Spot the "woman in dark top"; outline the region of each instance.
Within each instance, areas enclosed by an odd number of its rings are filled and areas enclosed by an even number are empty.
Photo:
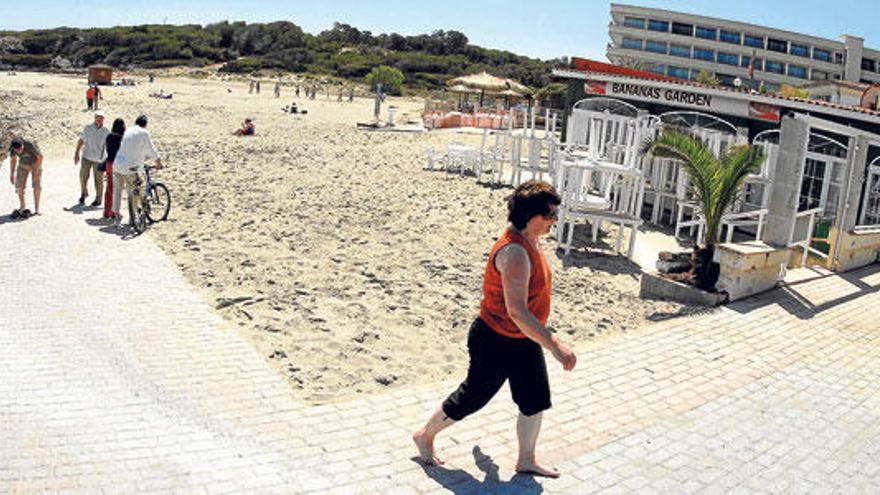
[[[112,166],[121,143],[122,138],[125,132],[125,124],[122,118],[116,118],[112,126],[111,133],[107,136],[105,148],[106,152],[105,171],[105,177],[107,177],[107,184],[105,188],[104,209],[103,218],[114,218],[112,210],[113,179]]]

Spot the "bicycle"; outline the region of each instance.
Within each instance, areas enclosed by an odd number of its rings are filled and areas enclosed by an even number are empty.
[[[128,195],[130,225],[139,234],[146,230],[148,224],[166,220],[169,214],[171,205],[171,197],[168,188],[163,184],[152,180],[149,170],[156,170],[156,166],[148,166],[144,165],[144,178],[138,173]]]

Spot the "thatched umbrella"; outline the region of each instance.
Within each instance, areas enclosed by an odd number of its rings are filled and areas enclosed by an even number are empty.
[[[458,93],[458,109],[461,110],[463,103],[463,95],[478,93],[478,90],[473,89],[466,86],[462,84],[457,84],[448,88],[448,91],[454,93]]]
[[[504,96],[505,100],[505,107],[508,108],[510,107],[510,99],[520,99],[524,97],[522,93],[515,91],[512,89],[508,89],[498,93],[498,95]]]
[[[483,71],[482,73],[459,77],[451,80],[447,83],[451,86],[456,86],[460,85],[467,88],[480,91],[480,105],[482,106],[485,93],[499,93],[508,90],[513,90],[519,93],[531,93],[530,89],[516,81],[491,75]]]

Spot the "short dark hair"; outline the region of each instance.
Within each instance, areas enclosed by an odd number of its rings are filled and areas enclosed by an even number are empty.
[[[19,138],[13,138],[9,146],[9,150],[17,149],[18,148],[23,147],[23,141]]]
[[[539,215],[548,215],[551,211],[551,206],[558,206],[561,202],[561,198],[553,186],[543,181],[530,180],[521,184],[508,199],[508,220],[518,229],[524,229],[532,218]]]
[[[139,115],[135,121],[135,124],[140,127],[146,127],[147,125],[147,119],[146,115]]]

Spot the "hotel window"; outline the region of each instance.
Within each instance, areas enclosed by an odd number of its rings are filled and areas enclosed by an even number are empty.
[[[688,69],[684,68],[669,66],[667,69],[667,76],[674,77],[682,79],[688,79],[689,75]]]
[[[622,47],[625,49],[642,50],[642,40],[638,39],[628,38],[624,37],[623,40]]]
[[[844,62],[844,55],[841,53],[838,52],[834,53],[834,63],[839,64],[843,64]]]
[[[737,66],[739,62],[739,57],[735,54],[728,53],[722,52],[718,52],[717,57],[717,62],[720,63]]]
[[[648,22],[648,29],[653,31],[668,32],[669,30],[669,22],[650,19]]]
[[[728,43],[737,44],[737,45],[741,44],[741,38],[740,33],[735,32],[731,32],[722,30],[720,33],[720,41]]]
[[[813,59],[826,62],[831,62],[831,55],[829,51],[817,48],[813,48]]]
[[[654,64],[656,65],[650,65],[647,67],[647,71],[653,73],[661,75],[665,74],[665,66],[663,65],[658,65]]]
[[[670,55],[679,57],[690,58],[691,56],[691,48],[688,46],[672,44],[670,47]]]
[[[667,43],[649,40],[646,43],[646,51],[663,54],[667,54]]]
[[[780,74],[784,74],[784,64],[780,62],[767,60],[765,64],[764,71],[768,72]]]
[[[696,36],[700,38],[713,40],[717,40],[717,30],[713,28],[709,28],[705,27],[697,26],[696,31]]]
[[[694,47],[694,53],[693,57],[696,59],[705,60],[714,62],[715,59],[713,50],[704,48],[700,48]]]
[[[693,25],[676,22],[672,22],[672,33],[676,34],[689,36],[693,36],[694,30]]]
[[[747,34],[744,37],[744,45],[746,46],[755,47],[763,49],[764,47],[764,41],[762,37],[755,36]]]
[[[862,70],[874,72],[876,71],[876,63],[875,61],[871,59],[863,58],[861,62],[861,66]]]
[[[763,70],[762,59],[758,58],[755,58],[754,63],[753,70]],[[750,62],[751,57],[746,55],[741,56],[741,67],[748,67]]]
[[[647,21],[643,18],[631,17],[624,17],[624,26],[632,28],[644,29]]]
[[[805,67],[794,65],[789,64],[787,68],[787,74],[790,76],[805,79],[807,78],[807,70]]]
[[[806,46],[794,44],[790,44],[789,53],[796,56],[805,57],[809,57],[809,48]]]
[[[767,50],[774,51],[783,53],[787,53],[788,43],[783,40],[768,38],[767,43]]]

